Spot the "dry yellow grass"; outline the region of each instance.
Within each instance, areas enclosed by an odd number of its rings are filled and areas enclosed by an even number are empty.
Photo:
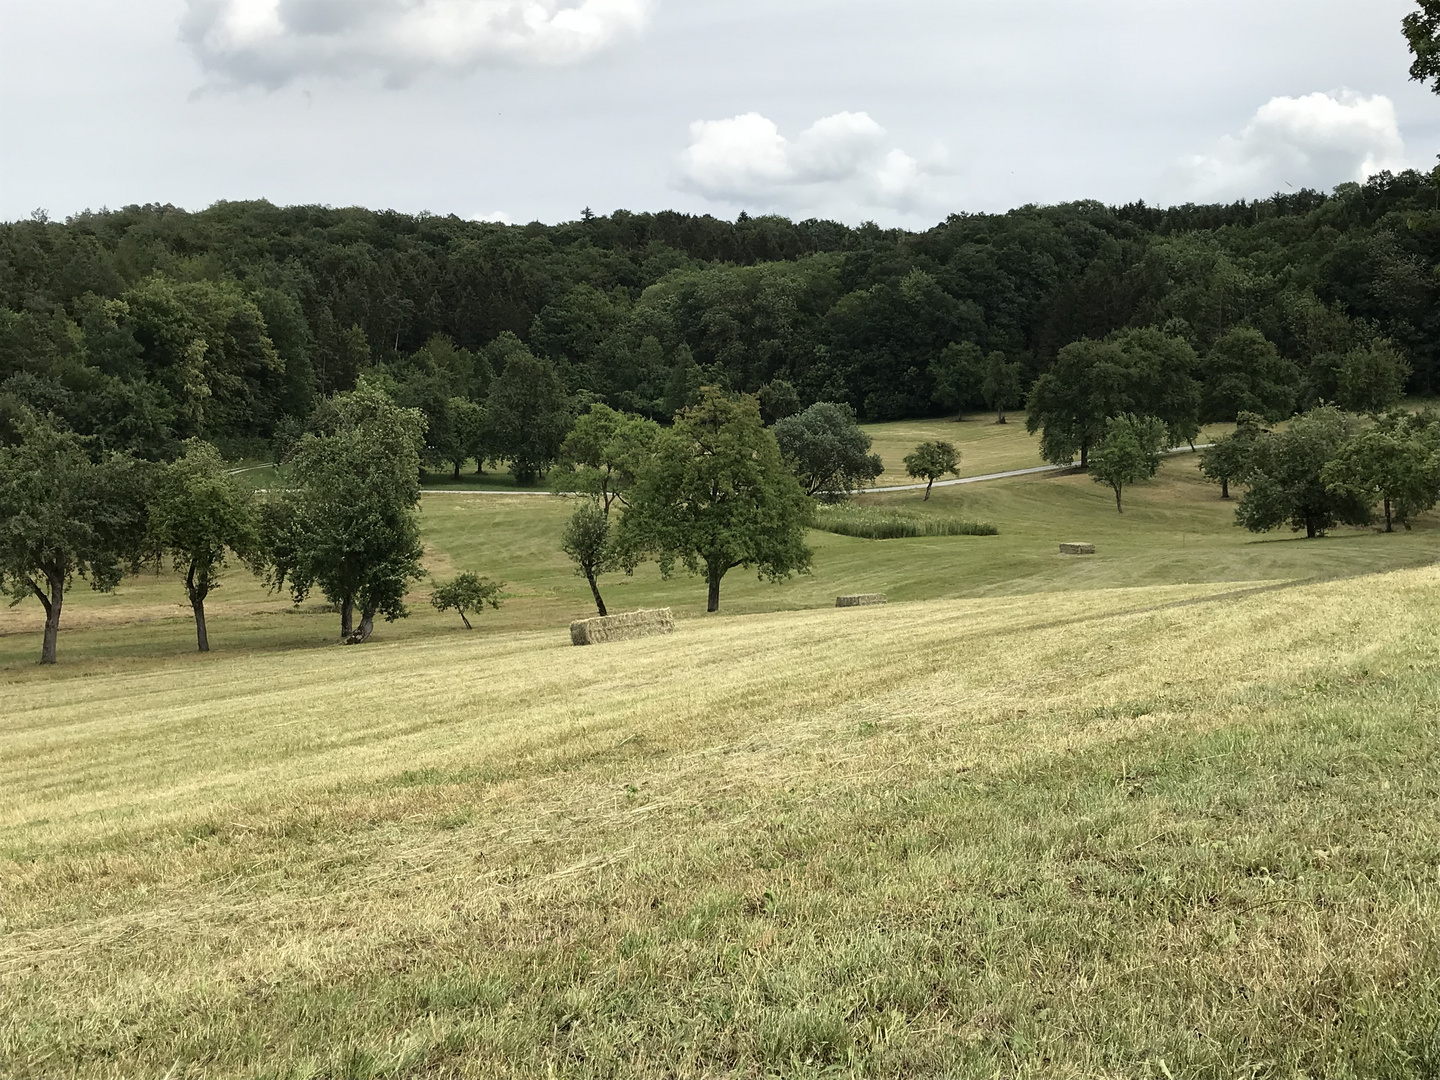
[[[1432,626],[1440,572],[1423,570],[1321,585],[1176,586],[767,615],[685,624],[676,637],[574,650],[560,631],[169,663],[79,679],[15,677],[0,725],[0,1074],[15,1076],[945,1075],[1421,1075],[1440,1004],[1440,895],[1435,712],[1440,646]]]

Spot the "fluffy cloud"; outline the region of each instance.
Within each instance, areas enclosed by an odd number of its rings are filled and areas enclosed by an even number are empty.
[[[886,131],[867,114],[844,112],[817,121],[792,141],[783,136],[775,123],[755,112],[723,120],[694,122],[691,126],[691,143],[680,160],[679,186],[719,202],[763,208],[788,208],[840,203],[888,208],[905,212],[920,208],[930,200],[927,185],[931,171],[904,151],[886,147]]]
[[[1392,100],[1383,96],[1362,96],[1347,90],[1332,94],[1314,93],[1300,97],[1276,97],[1259,109],[1249,124],[1237,135],[1223,137],[1211,154],[1193,157],[1179,164],[1177,180],[1189,196],[1201,199],[1266,196],[1288,187],[1326,190],[1345,181],[1362,181],[1380,171],[1405,169],[1405,150]]]
[[[488,63],[564,64],[581,60],[641,26],[650,0],[433,0],[188,0],[181,33],[207,72],[225,82],[276,87],[306,76],[378,73],[391,82],[403,82],[427,70],[463,71]]]

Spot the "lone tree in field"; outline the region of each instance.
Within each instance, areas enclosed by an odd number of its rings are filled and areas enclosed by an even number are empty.
[[[1270,531],[1288,523],[1294,531],[1305,529],[1308,538],[1320,537],[1337,524],[1366,525],[1371,521],[1371,502],[1348,491],[1328,487],[1324,474],[1326,464],[1339,455],[1351,437],[1350,420],[1336,408],[1327,405],[1294,418],[1283,430],[1263,434],[1256,439],[1246,474],[1247,490],[1236,509],[1237,521],[1253,532]]]
[[[110,592],[143,554],[147,476],[138,461],[114,455],[92,461],[84,439],[24,412],[15,421],[20,442],[0,448],[0,590],[12,596],[14,605],[33,594],[47,612],[40,663],[55,664],[64,595],[76,575],[87,577],[95,591]]]
[[[225,463],[216,447],[199,440],[189,440],[182,457],[159,471],[148,507],[147,547],[160,559],[169,558],[176,571],[184,575],[186,591],[194,615],[199,652],[209,652],[205,608],[206,598],[219,584],[231,552],[242,558],[253,558],[258,546],[257,500],[254,490],[226,472]]]
[[[870,453],[872,438],[858,427],[853,409],[847,404],[820,402],[795,415],[779,420],[772,429],[782,454],[808,495],[830,502],[843,499],[872,482],[883,472],[883,463],[878,455]]]
[[[1089,469],[1093,481],[1110,486],[1114,492],[1118,512],[1123,514],[1122,491],[1124,487],[1153,477],[1160,467],[1162,450],[1169,437],[1168,427],[1157,418],[1123,414],[1108,421],[1104,437],[1091,454]]]
[[[993,351],[986,360],[985,374],[981,386],[981,392],[990,408],[997,412],[997,424],[1007,424],[1006,411],[1022,402],[1022,368],[1020,363],[1008,361],[1003,352]]]
[[[755,398],[728,394],[714,387],[705,387],[700,403],[679,413],[673,427],[661,435],[654,452],[639,473],[630,504],[617,529],[617,550],[627,568],[647,556],[654,556],[667,577],[679,561],[690,573],[703,574],[708,584],[708,612],[719,610],[721,580],[731,568],[757,568],[762,577],[775,581],[808,570],[812,554],[803,541],[813,506],[784,462],[772,431],[764,428]]]
[[[927,482],[924,499],[928,502],[934,483],[942,476],[953,473],[958,476],[961,455],[952,444],[942,441],[930,441],[921,444],[903,459],[908,475],[917,479],[923,479]]]
[[[1236,430],[1219,438],[1201,453],[1199,467],[1206,480],[1221,484],[1221,500],[1230,499],[1230,484],[1243,481],[1250,462],[1255,441],[1264,432],[1262,416],[1251,412],[1240,412],[1238,417]]]
[[[560,448],[559,461],[566,470],[554,481],[557,488],[591,495],[598,499],[606,516],[618,500],[623,506],[627,494],[634,484],[636,468],[650,455],[661,429],[654,421],[616,410],[596,402],[577,421]]]
[[[1323,467],[1322,478],[1331,492],[1355,501],[1372,504],[1378,500],[1383,506],[1385,532],[1390,533],[1396,520],[1409,529],[1411,516],[1433,507],[1440,498],[1440,456],[1433,445],[1419,435],[1403,429],[1377,427],[1364,432],[1346,445]]]
[[[497,611],[500,605],[499,596],[504,584],[489,581],[471,572],[465,572],[450,582],[436,588],[431,597],[431,605],[441,613],[452,610],[459,614],[466,630],[473,629],[466,613],[480,613],[487,604]]]
[[[581,502],[565,527],[561,541],[562,549],[576,565],[576,573],[584,578],[590,586],[599,616],[607,616],[608,612],[598,586],[598,577],[615,568],[616,561],[612,542],[610,516],[597,500],[588,499]]]
[[[288,588],[295,603],[300,604],[316,585],[341,611],[341,641],[356,645],[369,639],[377,613],[392,621],[408,614],[403,601],[410,583],[424,576],[417,509],[420,496],[418,473],[425,421],[417,410],[399,408],[377,387],[363,379],[354,391],[333,400],[335,419],[332,434],[303,436],[294,451],[290,468],[292,488],[267,505],[261,519],[267,582],[275,589]]]

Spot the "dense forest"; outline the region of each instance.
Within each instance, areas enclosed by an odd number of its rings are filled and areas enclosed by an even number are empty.
[[[99,447],[170,459],[186,437],[203,436],[230,454],[268,454],[303,428],[324,398],[352,387],[367,370],[430,418],[432,460],[480,455],[442,445],[464,401],[482,405],[511,366],[510,393],[564,394],[573,406],[592,400],[666,421],[707,383],[762,395],[779,415],[818,401],[846,402],[868,421],[932,415],[985,401],[985,363],[1004,362],[1018,376],[1017,406],[1068,344],[1148,327],[1190,348],[1164,353],[1192,366],[1205,420],[1233,420],[1239,410],[1284,414],[1330,400],[1350,408],[1386,402],[1348,366],[1423,394],[1440,388],[1440,178],[1409,172],[1342,186],[1331,195],[1305,191],[1257,202],[1164,209],[1083,202],[993,214],[957,214],[924,233],[743,215],[734,223],[676,213],[585,215],[574,223],[513,226],[367,210],[224,202],[199,213],[153,205],[0,225],[0,439],[13,441],[15,416],[48,412]]]

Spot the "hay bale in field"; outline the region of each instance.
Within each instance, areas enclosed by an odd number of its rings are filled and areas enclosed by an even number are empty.
[[[672,609],[643,610],[617,615],[580,620],[571,624],[572,644],[577,646],[601,644],[619,641],[631,640],[673,633],[675,628]]]
[[[1092,555],[1096,553],[1096,546],[1092,543],[1069,542],[1059,544],[1059,550],[1062,555]]]
[[[885,594],[859,594],[861,595],[842,596],[837,597],[836,604],[837,608],[879,605],[887,604],[887,598]]]

